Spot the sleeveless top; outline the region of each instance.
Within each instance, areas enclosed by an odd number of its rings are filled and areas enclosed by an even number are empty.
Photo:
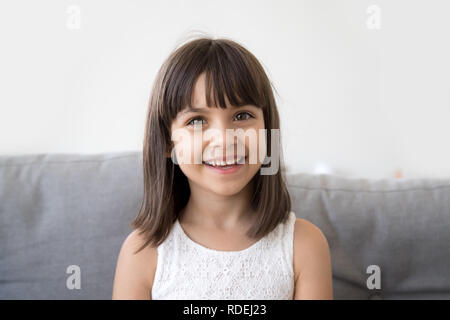
[[[206,300],[210,299],[219,300],[292,300],[294,293],[294,279],[293,256],[294,225],[296,220],[296,214],[291,211],[285,223],[281,223],[269,233],[248,248],[238,251],[219,251],[205,247],[194,241],[187,236],[177,218],[167,238],[157,248],[158,256],[151,296],[155,300]]]

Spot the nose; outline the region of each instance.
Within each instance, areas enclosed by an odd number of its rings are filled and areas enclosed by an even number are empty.
[[[220,157],[225,157],[236,154],[235,147],[235,142],[236,138],[233,134],[234,129],[222,121],[218,121],[215,126],[209,128],[204,132],[204,136],[207,150],[205,150],[205,154],[209,155],[214,158]],[[227,138],[227,128],[230,131]]]

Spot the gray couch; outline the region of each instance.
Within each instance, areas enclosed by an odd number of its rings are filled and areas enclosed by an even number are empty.
[[[47,154],[12,156],[0,156],[0,299],[110,299],[117,256],[123,241],[131,230],[129,224],[139,210],[142,195],[141,152],[131,151],[88,155]],[[297,215],[314,223],[324,232],[330,245],[333,270],[334,299],[450,299],[450,179],[383,180],[351,179],[328,175],[297,174],[286,176],[293,201],[293,210]],[[75,265],[79,267],[80,289],[73,288],[67,283],[77,273],[67,267]],[[378,274],[381,288],[369,288],[367,283],[370,276],[372,284]],[[368,266],[377,265],[381,273],[374,274]]]

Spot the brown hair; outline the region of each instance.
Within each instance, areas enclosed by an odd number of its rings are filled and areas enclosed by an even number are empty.
[[[176,118],[178,112],[191,105],[191,97],[195,81],[204,71],[206,75],[206,99],[208,107],[226,108],[225,95],[232,107],[252,104],[262,109],[265,123],[267,152],[269,155],[271,148],[271,129],[280,129],[280,122],[271,84],[262,66],[252,53],[236,42],[225,38],[213,39],[207,36],[190,41],[172,52],[160,69],[154,82],[148,107],[143,146],[143,172],[144,192],[140,211],[131,224],[134,229],[138,229],[146,241],[137,252],[139,252],[150,243],[156,246],[162,243],[168,235],[181,210],[189,202],[190,190],[187,178],[167,154],[172,149],[171,130],[172,120]],[[254,187],[251,203],[253,209],[258,213],[257,222],[247,231],[247,236],[257,238],[264,236],[271,231],[280,223],[286,221],[291,208],[291,200],[285,183],[283,159],[280,139],[279,148],[280,170],[271,175],[255,174],[251,181]],[[261,166],[270,166],[270,162]]]

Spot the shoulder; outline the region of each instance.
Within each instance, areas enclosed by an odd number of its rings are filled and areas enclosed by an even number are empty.
[[[294,228],[294,243],[301,245],[322,245],[327,244],[327,240],[325,236],[321,230],[315,225],[311,222],[305,219],[301,218],[296,218]]]
[[[157,262],[157,248],[149,245],[137,252],[140,247],[146,242],[144,238],[137,230],[133,230],[126,238],[122,244],[118,258],[114,280],[113,299],[149,299],[151,296],[151,290]]]
[[[311,258],[316,258],[319,254],[323,255],[329,253],[329,247],[327,239],[321,230],[315,225],[306,219],[300,218],[296,218],[294,229],[294,263],[297,277],[308,261],[312,261]]]
[[[157,247],[152,246],[148,245],[138,252],[137,251],[144,245],[146,241],[144,237],[138,230],[133,230],[127,237],[124,241],[121,248],[121,252],[123,252],[123,255],[129,258],[133,259],[133,261],[138,262],[144,261],[151,262],[156,262],[155,259],[148,260],[148,258],[157,258]],[[144,267],[148,268],[148,264]]]
[[[331,263],[330,252],[328,242],[322,231],[315,225],[306,219],[296,218],[294,230],[294,268],[296,287],[299,283],[314,285],[311,281],[316,281],[316,287],[320,286],[324,287],[324,291],[329,293],[332,280]],[[299,292],[297,287],[297,292]]]

